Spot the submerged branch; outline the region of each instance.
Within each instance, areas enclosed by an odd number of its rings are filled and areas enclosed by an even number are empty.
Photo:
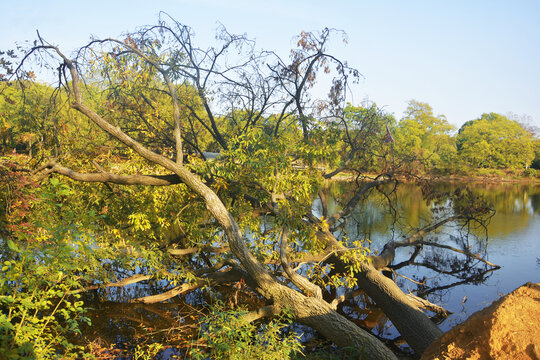
[[[176,296],[184,294],[195,290],[205,286],[210,286],[239,281],[245,277],[245,273],[233,267],[231,270],[221,272],[219,271],[208,274],[203,278],[198,278],[192,283],[187,283],[177,286],[170,290],[160,294],[142,297],[134,300],[134,302],[140,302],[149,304],[166,301]]]
[[[154,276],[148,275],[137,274],[117,282],[112,282],[104,284],[93,285],[85,287],[85,288],[73,291],[71,294],[75,294],[98,289],[113,287],[123,287],[129,285],[135,284],[143,281],[150,280]]]
[[[419,291],[418,292],[418,296],[425,296],[433,292],[447,289],[464,284],[469,284],[471,283],[484,281],[487,275],[491,272],[497,270],[497,268],[491,268],[471,276],[461,281],[441,286],[431,288]]]
[[[437,229],[445,224],[456,220],[464,217],[461,215],[455,215],[450,217],[449,217],[430,225],[425,227],[414,234],[407,239],[403,241],[399,242],[390,242],[385,245],[382,252],[378,255],[372,255],[368,257],[373,266],[378,270],[382,269],[386,267],[394,260],[395,254],[395,248],[399,247],[410,246],[423,245],[422,239],[424,235]]]
[[[429,241],[416,241],[410,244],[397,244],[396,246],[420,245],[436,247],[446,249],[459,253],[463,254],[469,257],[473,258],[493,267],[494,269],[498,269],[501,267],[483,258],[478,255],[466,250],[462,250],[454,247]]]

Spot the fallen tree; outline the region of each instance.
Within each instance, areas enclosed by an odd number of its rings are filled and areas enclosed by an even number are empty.
[[[392,157],[392,145],[385,132],[387,118],[373,106],[351,114],[344,111],[349,83],[360,76],[359,72],[325,51],[333,31],[326,29],[319,33],[302,33],[288,63],[271,52],[256,52],[248,39],[220,30],[221,46],[205,50],[195,47],[191,29],[170,19],[144,28],[121,39],[94,39],[71,58],[40,37],[23,59],[16,73],[24,76],[34,54],[58,71],[56,106],[66,101],[76,114],[43,139],[41,156],[48,159],[37,161],[33,174],[42,180],[58,174],[75,182],[105,184],[85,197],[103,215],[101,236],[114,242],[141,273],[116,281],[88,285],[86,289],[123,286],[141,281],[166,279],[173,285],[161,293],[133,300],[152,304],[206,286],[243,281],[268,302],[266,306],[249,314],[249,321],[289,310],[298,322],[311,327],[340,347],[354,346],[364,358],[392,359],[396,357],[383,343],[336,311],[339,301],[332,297],[332,278],[348,279],[351,290],[363,290],[384,312],[414,351],[419,355],[442,333],[420,308],[427,305],[405,293],[380,271],[391,265],[397,247],[439,246],[421,237],[447,223],[472,220],[487,212],[485,208],[468,206],[422,230],[405,242],[390,242],[380,254],[367,256],[363,249],[336,238],[336,233],[360,201],[371,191],[385,192],[385,186],[396,183],[399,166]],[[324,206],[323,217],[316,217],[310,209],[322,181],[346,170],[360,173],[376,160],[380,175],[358,182],[356,190],[342,210],[330,215]],[[322,76],[332,76],[328,99],[314,101],[310,93]],[[206,150],[220,151],[219,159],[205,161]],[[454,248],[447,248],[480,260],[477,254]],[[299,273],[294,264],[304,263],[309,272]],[[321,173],[319,164],[336,169]],[[77,130],[70,128],[75,121]]]

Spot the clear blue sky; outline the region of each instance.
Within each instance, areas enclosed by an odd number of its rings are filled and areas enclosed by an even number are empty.
[[[60,45],[67,53],[86,42],[92,34],[99,37],[116,36],[139,26],[156,23],[159,10],[165,11],[179,21],[192,27],[196,33],[196,40],[205,46],[210,44],[219,22],[225,25],[230,32],[246,34],[257,41],[258,46],[286,56],[294,43],[291,39],[302,30],[320,30],[325,27],[341,29],[348,33],[349,45],[336,42],[335,52],[361,71],[366,78],[355,91],[354,101],[357,105],[366,97],[400,118],[410,98],[429,103],[437,114],[444,114],[452,124],[459,126],[464,122],[478,117],[484,112],[512,113],[531,116],[533,125],[540,126],[540,1],[511,0],[389,1],[334,0],[330,1],[308,0],[274,0],[270,1],[244,0],[130,0],[88,1],[42,0],[0,0],[0,49],[12,48],[16,42],[35,39],[35,29],[50,42]]]

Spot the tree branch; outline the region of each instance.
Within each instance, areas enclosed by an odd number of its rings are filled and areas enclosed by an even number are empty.
[[[390,242],[385,245],[382,252],[378,255],[371,255],[368,257],[375,268],[379,270],[389,265],[393,260],[395,256],[395,247],[414,246],[422,243],[421,241],[417,241],[417,239],[421,239],[424,235],[435,230],[445,224],[452,221],[463,218],[465,216],[459,214],[444,219],[434,224],[432,224],[418,231],[414,234],[404,241],[400,242]]]
[[[420,308],[422,308],[433,312],[444,317],[445,318],[452,314],[453,313],[449,311],[440,306],[436,305],[425,299],[419,297],[411,293],[410,293],[406,295],[414,304]]]
[[[201,251],[203,251],[212,252],[217,254],[230,251],[229,247],[218,248],[214,247],[190,247],[192,248],[180,249],[172,248],[167,250],[168,253],[173,256],[183,256],[197,253]]]
[[[98,289],[113,287],[121,287],[152,279],[152,276],[150,275],[137,274],[117,282],[102,284],[88,286],[83,289],[76,290],[70,293],[75,294]]]
[[[70,178],[77,181],[86,182],[91,182],[112,183],[126,185],[138,185],[161,186],[167,186],[182,183],[182,182],[178,176],[174,174],[166,175],[119,175],[105,172],[95,173],[80,173],[58,164],[54,161],[49,162],[34,171],[37,172],[47,169],[48,170],[47,174],[56,173]]]
[[[281,237],[280,246],[280,261],[283,268],[287,276],[298,288],[303,289],[306,293],[306,295],[315,297],[322,300],[322,291],[320,287],[312,283],[304,277],[300,275],[295,271],[292,270],[287,259],[287,241],[289,232],[288,227],[284,227]]]
[[[166,292],[160,294],[143,297],[134,300],[134,302],[140,302],[149,304],[152,303],[163,302],[176,296],[184,294],[205,286],[211,286],[220,284],[240,281],[246,274],[234,267],[229,270],[222,272],[217,271],[209,274],[203,278],[199,278],[193,283],[185,283]]]
[[[384,174],[378,176],[372,181],[364,184],[355,194],[349,201],[345,207],[339,212],[335,214],[328,219],[328,224],[330,228],[330,231],[335,231],[337,227],[336,225],[337,221],[349,215],[356,206],[361,199],[364,194],[371,189],[377,186],[391,182],[393,179],[392,177]]]
[[[468,257],[470,257],[480,261],[496,269],[500,269],[500,266],[490,262],[487,260],[471,252],[466,250],[462,250],[454,247],[429,241],[423,241],[419,240],[412,243],[406,244],[396,244],[396,246],[422,245],[442,248],[466,255]]]
[[[280,309],[278,306],[274,305],[268,305],[263,307],[256,310],[252,311],[242,317],[247,322],[252,322],[258,320],[262,318],[271,317],[279,314],[280,313]]]

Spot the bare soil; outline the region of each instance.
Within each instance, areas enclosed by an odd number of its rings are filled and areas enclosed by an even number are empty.
[[[528,283],[494,302],[486,308],[474,314],[464,322],[443,335],[433,343],[423,354],[421,360],[466,359],[507,359],[516,360],[527,359],[540,360],[540,283]]]

